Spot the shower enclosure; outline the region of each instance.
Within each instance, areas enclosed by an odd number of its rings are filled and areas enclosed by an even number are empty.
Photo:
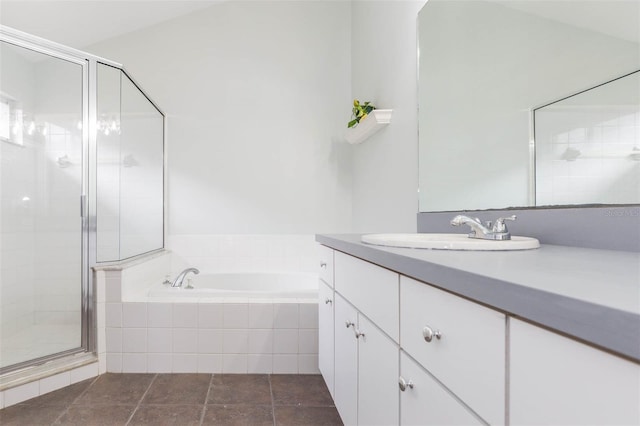
[[[69,355],[95,352],[95,313],[91,267],[101,262],[121,260],[162,249],[164,231],[164,116],[118,64],[4,27],[0,27],[0,376]]]

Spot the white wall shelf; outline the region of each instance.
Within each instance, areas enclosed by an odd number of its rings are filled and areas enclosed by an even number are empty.
[[[357,144],[361,143],[386,126],[391,122],[393,110],[391,109],[375,109],[368,116],[354,127],[348,129],[345,135],[345,139],[351,144]]]

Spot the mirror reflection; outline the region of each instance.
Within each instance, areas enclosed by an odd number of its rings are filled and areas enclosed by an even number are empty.
[[[606,2],[583,0],[572,1],[498,0],[428,0],[418,17],[419,51],[419,85],[420,211],[443,211],[592,203],[637,203],[637,198],[621,195],[617,198],[577,196],[562,179],[543,179],[545,170],[536,171],[533,114],[538,108],[640,69],[640,3],[614,0]],[[605,167],[589,178],[602,186],[614,180]],[[536,183],[542,186],[536,203]],[[578,161],[579,167],[587,167],[585,161]],[[550,199],[542,192],[557,194]],[[539,120],[547,113],[540,109]]]
[[[534,119],[536,158],[536,205],[571,204],[613,204],[640,203],[640,72],[636,72],[535,110]]]

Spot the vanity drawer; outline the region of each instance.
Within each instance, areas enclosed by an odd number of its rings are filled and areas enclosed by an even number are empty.
[[[335,251],[335,289],[339,293],[380,328],[397,343],[399,339],[399,274],[351,256]]]
[[[334,250],[330,248],[323,245],[319,245],[318,253],[319,261],[319,277],[328,285],[333,288],[334,284]]]
[[[401,276],[400,283],[400,304],[401,320],[400,341],[401,347],[484,419],[491,424],[505,424],[505,355],[506,319],[503,314],[412,279]]]

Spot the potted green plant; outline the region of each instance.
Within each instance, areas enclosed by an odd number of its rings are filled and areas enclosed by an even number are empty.
[[[375,106],[371,105],[370,101],[364,102],[362,105],[358,99],[354,99],[353,103],[352,114],[352,120],[348,122],[348,128],[354,127],[362,120],[367,117],[368,114],[377,108]]]

